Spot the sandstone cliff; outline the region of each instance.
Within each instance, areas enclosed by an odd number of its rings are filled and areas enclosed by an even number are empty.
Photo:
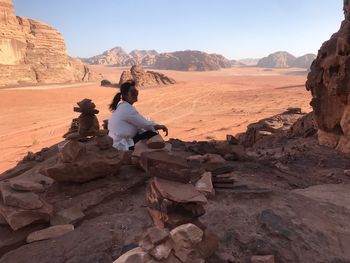
[[[345,20],[342,22],[340,30],[336,33],[326,42],[322,46],[319,51],[316,59],[311,68],[306,85],[307,89],[311,91],[313,98],[310,104],[313,107],[319,128],[319,140],[320,144],[336,148],[343,152],[350,153],[350,102],[349,104],[350,85],[350,0],[344,0],[344,8]]]
[[[48,25],[35,20],[14,16],[14,9],[13,0],[0,0],[0,86],[28,84],[60,83],[92,80],[96,77],[87,66],[83,65],[80,61],[72,59],[67,55],[65,43],[61,34],[56,30]]]

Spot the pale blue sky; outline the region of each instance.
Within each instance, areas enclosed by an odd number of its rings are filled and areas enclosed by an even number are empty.
[[[342,8],[343,0],[193,0],[14,0],[17,15],[38,19],[55,27],[62,33],[66,41],[69,54],[75,57],[89,57],[116,46],[121,46],[128,52],[134,49],[153,49],[162,52],[190,49],[222,54],[231,59],[251,57],[262,57],[270,53],[281,50],[288,51],[298,56],[307,53],[316,53],[323,42],[329,39],[332,33],[337,31],[343,18]]]

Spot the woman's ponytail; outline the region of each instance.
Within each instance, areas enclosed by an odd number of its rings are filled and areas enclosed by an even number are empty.
[[[109,106],[110,111],[115,111],[117,108],[122,96],[122,93],[118,92],[120,93],[117,93],[113,99],[112,103]]]
[[[125,81],[120,87],[120,92],[115,95],[112,102],[109,106],[110,111],[114,111],[117,109],[118,105],[122,98],[123,96],[123,100],[126,97],[131,87],[135,87],[135,85],[136,85],[134,81]]]

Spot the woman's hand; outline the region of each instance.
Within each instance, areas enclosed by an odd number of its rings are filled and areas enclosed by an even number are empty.
[[[165,132],[165,136],[168,136],[168,128],[164,125],[155,125],[154,128],[156,130],[163,130],[161,131]]]

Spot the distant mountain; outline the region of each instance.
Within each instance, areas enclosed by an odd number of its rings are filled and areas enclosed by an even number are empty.
[[[241,60],[230,60],[231,64],[231,66],[247,66],[247,65],[241,62],[239,61]]]
[[[132,56],[131,56],[127,53],[120,47],[115,47],[99,55],[94,56],[90,58],[81,58],[81,61],[88,64],[108,65],[123,66],[130,66],[135,65],[135,61]]]
[[[159,55],[157,51],[153,50],[133,50],[129,55],[134,59],[135,63],[135,64],[143,66],[149,66],[153,65],[156,61],[156,57]]]
[[[185,51],[180,51],[169,53],[163,53],[158,56],[156,62],[153,67],[157,69],[173,70],[184,71],[209,71],[218,70],[222,68],[227,68],[231,67],[231,62],[222,55],[214,54],[209,54],[204,52],[191,50],[187,50]]]
[[[271,68],[288,68],[295,67],[309,69],[313,61],[316,57],[316,55],[312,54],[307,54],[303,56],[299,57],[296,57],[289,53],[284,51],[281,51],[271,54],[267,57],[263,58],[259,61],[257,65],[258,67]]]
[[[314,54],[306,54],[306,55],[296,58],[296,60],[292,63],[292,67],[302,68],[306,68],[308,69],[310,68],[312,63],[316,58],[317,56]]]
[[[261,58],[245,58],[247,59],[242,59],[238,60],[238,62],[244,64],[242,65],[251,66],[256,66],[258,63],[260,59]]]
[[[257,65],[258,67],[271,68],[287,68],[291,67],[292,63],[295,61],[296,57],[287,52],[283,51],[281,51],[271,54],[267,57],[260,59]]]
[[[145,67],[150,67],[158,69],[168,70],[191,71],[201,71],[218,70],[222,68],[228,68],[232,65],[230,60],[219,54],[210,54],[203,52],[190,50],[159,54],[156,50],[134,50],[129,54],[119,47],[114,48],[94,57],[83,59],[81,61],[88,64],[110,65],[119,66],[128,66],[139,65]]]

